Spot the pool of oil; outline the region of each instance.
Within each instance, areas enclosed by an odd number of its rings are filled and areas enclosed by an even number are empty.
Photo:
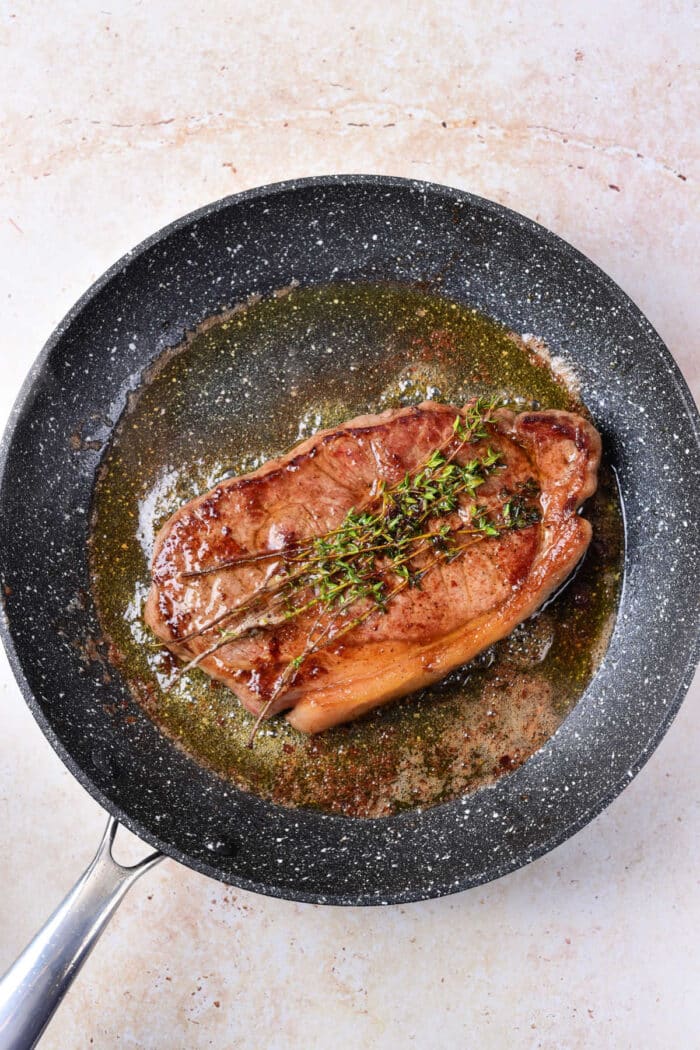
[[[176,676],[174,660],[156,642],[141,620],[154,537],[162,523],[183,503],[226,478],[249,471],[324,426],[336,424],[363,412],[417,403],[427,398],[459,404],[478,394],[501,393],[516,405],[583,410],[574,393],[553,371],[540,351],[475,311],[415,287],[352,283],[310,288],[293,288],[212,319],[161,358],[132,397],[106,451],[94,497],[91,551],[94,592],[112,658],[153,720],[191,755],[237,785],[279,803],[356,816],[383,816],[411,807],[427,807],[470,792],[520,765],[550,737],[584,692],[605,651],[612,627],[620,588],[623,539],[621,515],[613,473],[604,463],[598,490],[585,509],[595,532],[589,552],[567,588],[509,637],[437,685],[378,710],[360,720],[308,739],[279,717],[263,725],[252,751],[245,746],[253,721],[230,690],[196,670]]]

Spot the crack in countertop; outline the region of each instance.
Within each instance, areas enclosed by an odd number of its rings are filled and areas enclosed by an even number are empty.
[[[574,136],[568,132],[547,125],[533,124],[527,124],[527,130],[545,133],[538,137],[543,141],[559,143],[579,149],[598,152],[610,156],[621,156],[643,161],[649,167],[680,179],[686,182],[688,177],[673,166],[662,160],[648,156],[633,148],[616,143],[606,144],[600,144],[592,140]]]
[[[44,172],[68,153],[74,158],[92,150],[137,149],[154,149],[182,144],[189,139],[202,135],[219,135],[240,131],[254,131],[269,128],[290,128],[294,131],[306,123],[333,122],[337,134],[350,134],[428,125],[440,134],[458,131],[471,133],[483,144],[486,136],[500,140],[535,140],[610,157],[619,157],[641,162],[649,171],[687,181],[688,176],[667,160],[646,155],[636,148],[613,142],[598,142],[546,124],[503,124],[455,111],[438,113],[426,108],[386,104],[376,105],[353,102],[331,108],[310,108],[290,114],[276,114],[255,119],[239,117],[236,113],[221,110],[142,121],[88,119],[76,117],[61,119],[60,124],[107,130],[88,141],[70,142],[35,162],[35,170]],[[143,139],[125,142],[123,136],[109,136],[109,128],[118,131],[144,131]],[[168,131],[156,141],[147,133],[166,126]],[[17,134],[8,145],[27,145],[29,140]],[[40,133],[42,123],[37,120],[33,126]]]

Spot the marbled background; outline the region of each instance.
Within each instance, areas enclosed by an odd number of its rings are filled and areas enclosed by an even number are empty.
[[[0,3],[0,419],[5,419],[28,366],[58,320],[87,285],[121,254],[159,226],[212,199],[257,184],[314,173],[370,171],[424,178],[460,186],[525,212],[572,242],[614,277],[657,326],[697,393],[700,389],[698,265],[699,203],[698,5],[624,0],[614,3],[369,2],[124,2]],[[658,1048],[700,1046],[700,792],[698,682],[664,742],[637,779],[600,818],[555,852],[499,882],[446,900],[381,910],[327,909],[270,900],[231,890],[167,861],[132,891],[45,1036],[44,1047],[243,1048],[377,1047]],[[89,860],[103,825],[103,814],[60,764],[30,717],[3,656],[0,671],[3,734],[0,750],[0,968],[9,963]]]

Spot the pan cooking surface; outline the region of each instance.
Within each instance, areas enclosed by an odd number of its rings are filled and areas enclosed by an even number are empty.
[[[561,596],[512,635],[433,688],[380,709],[361,720],[309,739],[278,716],[261,728],[252,751],[245,746],[254,721],[228,689],[196,669],[178,678],[175,662],[144,627],[141,617],[155,532],[178,506],[226,477],[253,469],[314,431],[364,412],[417,403],[428,396],[460,405],[473,396],[506,390],[519,403],[580,410],[581,405],[535,353],[501,327],[466,308],[409,286],[339,284],[308,289],[294,288],[204,325],[203,330],[157,362],[117,427],[96,490],[92,555],[99,614],[116,660],[151,716],[190,753],[242,787],[284,804],[304,805],[353,816],[383,816],[414,806],[428,806],[462,795],[514,769],[549,738],[583,692],[600,661],[611,630],[621,576],[621,519],[610,469],[602,470],[599,492],[588,508],[596,538],[579,573]]]
[[[369,175],[303,180],[239,194],[178,221],[121,260],[79,301],[50,339],[21,392],[0,451],[0,627],[19,684],[41,728],[70,770],[100,803],[144,839],[197,870],[242,887],[295,899],[344,904],[375,904],[438,896],[491,880],[535,858],[574,833],[621,791],[655,748],[678,708],[694,672],[700,614],[696,580],[700,540],[696,493],[700,465],[697,413],[681,376],[656,332],[619,288],[573,248],[522,216],[465,193],[434,185]],[[571,360],[618,479],[625,512],[624,576],[613,634],[601,665],[556,733],[518,769],[488,786],[449,802],[378,819],[349,817],[273,804],[220,778],[158,729],[109,659],[92,597],[88,548],[91,502],[106,447],[129,400],[159,357],[216,313],[299,282],[300,291],[349,281],[429,287],[432,293],[492,318],[516,333],[535,333],[557,354]],[[270,452],[289,445],[282,419]]]

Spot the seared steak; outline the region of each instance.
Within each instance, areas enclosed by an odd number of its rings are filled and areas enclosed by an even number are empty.
[[[286,455],[243,477],[227,480],[180,508],[158,533],[152,568],[153,582],[144,613],[149,626],[171,651],[227,684],[251,712],[268,716],[291,707],[288,720],[309,734],[356,717],[378,705],[432,683],[512,631],[515,626],[533,613],[570,573],[588,546],[592,528],[576,511],[596,487],[601,442],[597,431],[580,416],[558,410],[515,414],[503,408],[492,412],[479,436],[460,447],[454,445],[455,408],[426,401],[421,406],[360,417],[309,438]],[[450,557],[432,557],[432,536],[411,565],[414,576],[405,586],[388,585],[391,598],[379,609],[365,596],[339,614],[308,601],[309,608],[290,617],[283,606],[254,604],[290,572],[295,552],[309,549],[315,538],[335,534],[351,510],[364,507],[423,467],[435,449],[451,449],[455,464],[478,461],[483,476],[477,490],[462,493],[456,506],[425,526],[431,532],[477,534]],[[507,529],[514,497],[536,505],[536,512]],[[325,643],[299,663],[309,639],[325,633]]]

